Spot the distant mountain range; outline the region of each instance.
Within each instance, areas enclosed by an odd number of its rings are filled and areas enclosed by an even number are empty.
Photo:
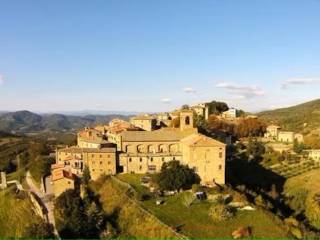
[[[47,131],[55,131],[60,132],[71,131],[75,131],[82,128],[99,124],[106,124],[114,118],[119,118],[127,120],[130,117],[127,115],[114,114],[100,115],[90,115],[76,116],[60,114],[37,114],[32,112],[26,111],[18,111],[14,112],[0,112],[0,131],[11,133],[25,133]]]

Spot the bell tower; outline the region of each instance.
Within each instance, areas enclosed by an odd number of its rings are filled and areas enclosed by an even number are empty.
[[[193,113],[193,111],[191,110],[182,110],[180,113],[180,130],[190,129],[194,128]]]

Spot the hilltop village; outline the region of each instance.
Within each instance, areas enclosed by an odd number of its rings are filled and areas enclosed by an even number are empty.
[[[90,124],[74,133],[61,133],[61,138],[54,140],[56,133],[44,134],[27,139],[11,136],[3,138],[3,155],[10,149],[12,157],[20,147],[19,155],[5,166],[7,170],[1,172],[1,181],[0,188],[7,194],[14,196],[13,201],[24,193],[28,193],[25,203],[31,205],[33,210],[25,212],[25,216],[36,214],[39,218],[36,223],[26,224],[26,236],[33,235],[29,231],[48,231],[48,236],[75,237],[106,237],[129,236],[154,237],[231,237],[236,238],[253,236],[262,237],[289,237],[313,236],[320,228],[318,214],[320,201],[318,187],[318,177],[320,169],[320,151],[306,143],[307,136],[273,120],[266,120],[238,109],[228,107],[226,103],[213,101],[189,106],[185,105],[171,112],[139,115],[127,117],[123,116],[110,117],[107,124]],[[16,163],[17,169],[9,170]],[[149,227],[151,231],[143,231]]]
[[[70,146],[63,149],[58,149],[56,153],[56,164],[52,165],[52,180],[55,196],[57,196],[69,188],[75,188],[78,181],[76,179],[83,174],[85,166],[89,169],[91,177],[94,181],[104,174],[113,175],[121,173],[155,173],[160,171],[163,163],[175,160],[187,165],[191,168],[200,176],[202,185],[211,186],[215,186],[215,184],[225,184],[226,144],[201,134],[198,131],[194,124],[194,109],[184,109],[178,112],[154,115],[145,115],[132,117],[130,122],[119,119],[112,120],[109,125],[97,126],[93,128],[86,128],[77,134],[77,146]],[[174,120],[179,122],[179,128],[171,127]],[[202,113],[197,112],[205,116],[205,107]]]
[[[52,171],[51,180],[55,197],[69,189],[79,188],[80,180],[86,167],[89,171],[92,180],[96,180],[103,175],[112,175],[129,173],[134,174],[152,174],[160,172],[162,165],[171,161],[178,161],[192,169],[201,178],[201,185],[209,187],[224,185],[226,181],[226,171],[227,147],[235,144],[231,135],[221,130],[224,126],[218,126],[218,133],[210,137],[199,132],[199,128],[195,121],[200,119],[205,122],[212,120],[233,125],[238,125],[245,121],[244,125],[254,122],[259,117],[245,113],[234,108],[229,108],[217,113],[213,112],[208,103],[201,103],[167,113],[148,114],[131,117],[129,121],[115,118],[107,125],[99,125],[92,127],[88,127],[78,132],[77,137],[77,144],[73,146],[68,146],[56,150],[56,163],[51,166]],[[261,130],[262,136],[256,135],[261,142],[265,142],[268,149],[280,153],[294,153],[292,145],[296,142],[302,145],[304,140],[302,134],[281,130],[280,126],[272,124]],[[320,151],[314,150],[309,150],[309,159],[318,159]],[[234,157],[231,152],[230,160]]]

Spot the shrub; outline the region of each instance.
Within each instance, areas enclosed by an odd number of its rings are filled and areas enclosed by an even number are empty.
[[[319,194],[310,195],[310,193],[306,200],[306,209],[305,214],[309,221],[311,225],[320,230],[320,205],[318,201],[318,198]]]
[[[209,212],[209,216],[214,220],[221,221],[221,220],[225,220],[234,216],[235,214],[235,208],[228,206],[224,204],[218,203],[219,204],[215,204],[210,208]]]

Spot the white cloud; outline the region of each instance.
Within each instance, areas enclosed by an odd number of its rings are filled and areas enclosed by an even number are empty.
[[[161,102],[166,103],[170,103],[171,101],[171,99],[169,98],[163,98],[162,97]]]
[[[182,89],[184,90],[183,91],[187,93],[194,93],[197,91],[191,87],[186,87]]]
[[[245,99],[252,98],[265,95],[265,93],[260,87],[253,85],[245,86],[247,85],[240,85],[233,83],[227,82],[223,81],[225,82],[220,82],[215,85],[217,88],[221,88],[226,90],[228,93],[233,94],[234,94],[236,99]]]
[[[292,79],[288,79],[282,82],[282,89],[286,89],[291,85],[300,85],[315,84],[319,84],[320,82],[320,78],[290,78]]]
[[[4,78],[3,75],[0,74],[0,84],[1,86],[4,82]]]

